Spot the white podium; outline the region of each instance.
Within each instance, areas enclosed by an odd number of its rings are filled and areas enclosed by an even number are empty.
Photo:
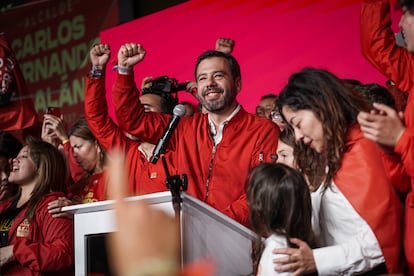
[[[237,275],[248,275],[252,272],[251,251],[251,243],[255,238],[255,233],[206,204],[184,192],[182,196],[181,215],[181,230],[182,260],[184,264],[203,259],[212,260],[216,266],[216,275],[222,276]],[[113,215],[113,200],[64,207],[62,211],[74,213],[75,257],[75,275],[80,276],[87,275],[90,271],[90,258],[94,258],[94,254],[88,254],[90,245],[89,238],[97,234],[103,234],[116,231]],[[165,192],[127,198],[128,201],[145,200],[153,207],[161,209],[172,216],[174,215],[171,199],[171,192]]]

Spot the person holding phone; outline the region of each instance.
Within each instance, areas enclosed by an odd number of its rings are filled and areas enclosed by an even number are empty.
[[[42,130],[41,137],[43,141],[46,141],[57,147],[65,141],[68,141],[68,137],[65,123],[64,122],[63,117],[61,113],[60,108],[54,107],[48,107],[45,112],[43,121],[42,126]]]
[[[106,159],[106,152],[93,135],[84,117],[80,117],[71,127],[67,132],[62,116],[58,117],[51,114],[45,114],[42,129],[42,139],[61,149],[66,158],[68,165],[70,174],[66,181],[68,192],[67,197],[61,197],[56,200],[49,203],[48,207],[50,213],[57,217],[69,215],[61,212],[62,207],[70,205],[74,203],[85,203],[98,201],[106,199],[106,189],[103,179],[103,175]]]

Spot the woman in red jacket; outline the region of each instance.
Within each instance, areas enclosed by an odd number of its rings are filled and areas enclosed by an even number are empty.
[[[299,151],[296,160],[299,167],[303,168],[312,160],[322,164],[319,171],[307,172],[311,176],[324,173],[325,179],[315,192],[319,194],[320,205],[318,210],[320,231],[319,241],[322,248],[312,249],[304,242],[297,239],[291,240],[298,248],[275,249],[274,253],[289,255],[275,261],[277,272],[293,271],[299,274],[317,272],[321,275],[349,275],[367,273],[374,275],[385,273],[396,273],[400,271],[400,258],[401,206],[398,198],[384,171],[377,145],[364,137],[356,121],[359,110],[366,110],[365,105],[357,95],[344,85],[343,81],[326,70],[308,68],[292,75],[279,97],[278,107],[287,123],[294,129],[296,140],[301,142],[307,149],[311,149],[318,155],[308,155],[309,151]]]
[[[71,219],[61,218],[53,218],[47,209],[48,203],[64,195],[65,187],[66,166],[64,158],[58,150],[48,143],[40,141],[29,139],[16,158],[13,159],[9,181],[19,187],[19,193],[9,201],[0,204],[0,234],[1,238],[0,257],[0,269],[2,275],[72,275],[74,259],[73,234],[73,225]]]
[[[47,142],[54,144],[50,141],[57,140],[62,144],[64,154],[69,167],[70,177],[67,182],[68,192],[68,198],[63,197],[58,200],[51,202],[49,205],[50,212],[58,216],[66,215],[61,212],[61,207],[67,206],[73,204],[86,203],[106,200],[106,188],[103,180],[106,158],[106,152],[93,134],[84,117],[80,117],[72,126],[67,133],[62,118],[47,114],[44,119],[42,131],[42,139]]]
[[[106,157],[106,153],[102,146],[96,139],[88,125],[85,118],[81,117],[73,124],[69,131],[69,138],[73,157],[78,165],[82,167],[84,171],[84,173],[80,179],[74,179],[74,184],[69,187],[69,196],[74,203],[86,203],[106,200],[106,189],[103,177],[105,169]]]

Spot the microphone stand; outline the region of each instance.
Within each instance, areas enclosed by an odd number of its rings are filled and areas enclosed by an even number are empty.
[[[167,164],[164,153],[161,156],[162,162],[166,175],[166,184],[167,188],[171,191],[173,208],[175,212],[175,216],[179,218],[180,216],[182,198],[181,197],[181,191],[186,191],[188,186],[188,181],[186,173],[182,175],[181,179],[179,175],[170,175]]]

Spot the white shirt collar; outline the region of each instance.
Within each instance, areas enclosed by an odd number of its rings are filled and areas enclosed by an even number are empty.
[[[238,103],[237,105],[233,112],[221,123],[220,124],[217,130],[216,130],[213,122],[210,117],[210,114],[208,114],[208,118],[211,132],[213,138],[216,145],[221,142],[223,134],[223,129],[226,124],[240,111],[241,107]]]

